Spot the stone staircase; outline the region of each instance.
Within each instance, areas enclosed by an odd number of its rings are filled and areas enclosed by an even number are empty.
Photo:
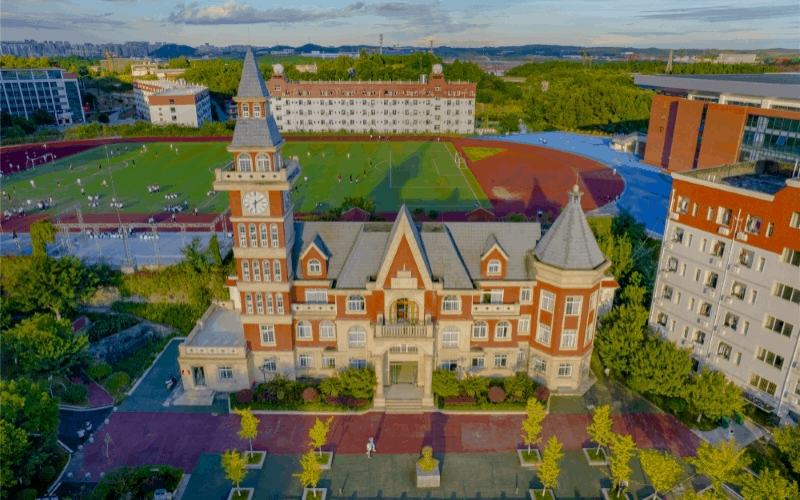
[[[214,403],[215,392],[214,390],[208,388],[204,389],[195,389],[185,392],[174,400],[172,404],[175,406],[210,406]]]
[[[386,399],[385,404],[385,412],[397,414],[399,413],[414,414],[422,414],[425,410],[421,399]]]

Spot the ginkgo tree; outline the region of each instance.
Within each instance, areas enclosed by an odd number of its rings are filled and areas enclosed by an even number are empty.
[[[543,452],[542,463],[538,470],[538,475],[543,485],[542,494],[545,495],[547,488],[556,488],[558,479],[561,472],[559,462],[564,455],[562,451],[562,444],[558,440],[556,436],[552,436],[548,441]]]
[[[597,453],[599,454],[604,447],[608,447],[613,441],[615,435],[612,430],[612,421],[610,415],[610,405],[604,405],[596,408],[593,417],[593,423],[588,426],[586,430],[593,441],[598,444]]]
[[[309,432],[309,436],[312,442],[312,448],[319,448],[319,455],[322,456],[322,448],[327,442],[327,437],[333,417],[331,417],[326,421],[323,422],[317,417],[315,424]]]
[[[653,449],[639,451],[639,460],[643,471],[649,479],[650,483],[654,489],[656,495],[670,490],[680,481],[683,475],[683,468],[672,455]]]
[[[612,485],[618,496],[624,493],[633,471],[630,465],[630,461],[634,454],[636,449],[636,445],[631,435],[613,435],[611,447],[611,454],[609,458],[609,465],[612,481]]]
[[[231,480],[236,486],[236,491],[238,495],[240,492],[240,484],[247,474],[246,461],[243,453],[240,453],[235,450],[229,450],[222,455],[222,466],[226,474],[226,479]]]
[[[697,473],[708,477],[717,491],[721,491],[723,482],[738,485],[742,484],[742,469],[749,465],[750,460],[745,454],[745,449],[739,449],[733,439],[726,441],[720,441],[715,447],[706,442],[702,442],[698,448],[696,457],[687,458],[687,462],[695,466]]]
[[[522,426],[524,433],[522,436],[526,445],[528,446],[528,455],[531,455],[531,446],[540,443],[542,440],[541,434],[542,428],[542,422],[546,416],[544,404],[534,397],[527,400],[527,418],[523,421]]]
[[[253,455],[252,441],[257,435],[258,429],[258,420],[249,409],[235,409],[234,411],[241,416],[241,427],[238,433],[239,437],[249,440],[250,449],[249,454]]]
[[[293,474],[293,476],[298,478],[304,487],[315,489],[320,479],[322,471],[319,466],[317,459],[314,454],[314,450],[310,449],[301,459],[302,472]],[[317,492],[313,491],[315,498]]]
[[[764,469],[757,478],[748,474],[743,480],[742,496],[747,500],[773,500],[777,499],[794,500],[800,500],[800,496],[797,483],[786,479],[777,470]]]

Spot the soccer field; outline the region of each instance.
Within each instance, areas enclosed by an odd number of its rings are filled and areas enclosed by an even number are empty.
[[[79,202],[84,213],[113,213],[112,197],[123,204],[123,213],[162,213],[167,205],[188,203],[190,211],[196,205],[201,213],[220,213],[229,203],[226,193],[205,194],[213,189],[214,169],[222,167],[232,159],[225,142],[195,143],[173,143],[175,149],[170,149],[170,143],[146,143],[146,153],[140,143],[125,143],[109,146],[110,169],[106,157],[106,147],[100,147],[22,172],[4,180],[2,189],[11,196],[11,204],[4,200],[3,207],[25,205],[26,213],[38,213],[37,202],[52,197],[57,204],[44,213],[57,213]],[[288,142],[283,149],[284,157],[298,155],[303,172],[294,192],[295,210],[301,212],[322,211],[339,206],[346,196],[361,196],[376,199],[379,211],[396,211],[404,202],[412,209],[417,207],[442,211],[470,211],[478,204],[491,209],[490,202],[466,165],[457,166],[453,156],[455,149],[448,143],[406,142],[376,142]],[[87,195],[99,195],[99,207],[89,207]],[[161,193],[148,194],[147,186],[160,184]],[[165,199],[165,195],[178,194],[175,199]]]

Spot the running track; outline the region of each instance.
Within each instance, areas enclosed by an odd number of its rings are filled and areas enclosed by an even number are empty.
[[[233,448],[244,450],[249,444],[237,436],[240,419],[237,415],[220,415],[176,413],[120,413],[114,413],[109,423],[95,437],[95,443],[86,445],[81,470],[97,478],[99,473],[124,465],[164,464],[183,468],[190,474],[202,453],[220,453]],[[410,415],[371,412],[360,416],[335,416],[325,450],[341,454],[362,454],[369,437],[374,435],[378,454],[417,454],[424,445],[432,445],[437,453],[511,453],[521,446],[521,422],[525,416],[449,415],[437,413]],[[613,415],[615,432],[631,434],[640,448],[666,448],[681,456],[694,456],[700,439],[678,421],[666,414]],[[254,449],[267,451],[273,454],[303,454],[309,447],[308,431],[317,417],[305,415],[259,415],[259,434],[253,444]],[[566,450],[578,450],[590,443],[585,429],[591,422],[590,415],[550,415],[543,422],[543,442],[555,434]],[[106,459],[104,439],[107,431],[113,439]]]

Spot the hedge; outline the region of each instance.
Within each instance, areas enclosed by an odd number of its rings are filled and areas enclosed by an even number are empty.
[[[88,332],[89,341],[93,343],[97,342],[111,335],[115,334],[139,324],[139,320],[133,317],[121,315],[113,315],[97,313],[88,313],[87,315],[91,322]]]
[[[203,306],[180,303],[143,303],[115,302],[112,306],[112,310],[119,312],[134,314],[138,316],[153,322],[165,324],[175,328],[185,335],[189,334],[199,319],[205,313],[207,306]]]
[[[65,402],[75,405],[85,404],[87,402],[89,391],[87,386],[81,383],[75,383],[68,385],[62,396]]]

